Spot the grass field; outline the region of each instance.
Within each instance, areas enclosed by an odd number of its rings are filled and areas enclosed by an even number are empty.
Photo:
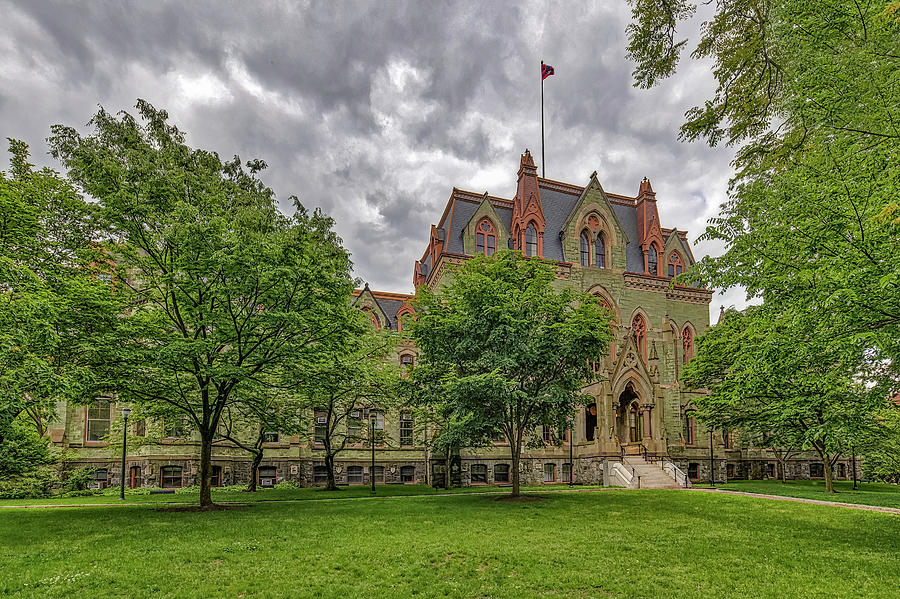
[[[404,497],[354,501],[261,502],[242,509],[213,512],[166,512],[155,506],[3,510],[0,515],[0,597],[73,597],[517,597],[897,597],[900,593],[900,516],[825,506],[780,502],[750,497],[692,492],[647,490],[549,494],[539,501],[523,503],[498,501],[495,496],[468,494],[440,497]]]
[[[320,487],[259,489],[253,493],[243,492],[243,487],[219,488],[212,489],[213,502],[232,503],[251,503],[263,501],[285,501],[354,498],[371,496],[370,486],[355,485],[342,487],[339,491],[326,492]],[[450,493],[507,493],[511,490],[507,487],[477,486],[454,488],[448,490],[435,488],[425,485],[399,484],[401,485],[376,485],[376,496],[387,497],[417,495],[432,495]],[[72,497],[56,497],[41,499],[8,499],[0,500],[0,506],[33,505],[62,505],[111,504],[120,502],[118,489],[109,488],[101,494]],[[126,490],[125,503],[198,503],[200,491],[196,488],[184,488],[173,494],[163,494],[153,495]],[[568,485],[543,485],[539,487],[523,487],[523,492],[562,490],[569,489]],[[576,489],[593,489],[599,487],[577,486]]]
[[[853,491],[853,482],[835,481],[835,489],[839,492],[831,494],[825,492],[824,481],[812,480],[800,480],[783,482],[770,480],[736,480],[724,485],[717,485],[717,488],[738,491],[838,502],[900,508],[900,486],[881,483],[859,483],[858,490]]]

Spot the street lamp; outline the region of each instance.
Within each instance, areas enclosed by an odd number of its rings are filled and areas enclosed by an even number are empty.
[[[714,448],[713,429],[710,427],[709,434],[710,463],[710,486],[713,487],[715,486],[714,465]]]
[[[370,433],[371,443],[370,441],[371,449],[370,481],[371,487],[371,495],[376,495],[375,482],[375,427],[376,415],[371,412],[370,417],[371,435]]]
[[[574,470],[573,453],[574,418],[568,418],[569,430],[569,463],[570,467],[569,486],[571,489],[573,485]]]
[[[122,416],[124,420],[123,429],[123,442],[120,481],[120,500],[124,500],[125,482],[126,456],[127,434],[128,417],[130,416],[131,408],[126,406],[122,408]]]

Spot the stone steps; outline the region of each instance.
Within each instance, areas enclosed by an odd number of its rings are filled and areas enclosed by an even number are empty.
[[[622,464],[627,468],[633,469],[635,479],[632,484],[634,488],[638,488],[638,477],[640,477],[640,488],[647,489],[678,489],[683,488],[676,481],[657,465],[646,462],[641,456],[626,456],[626,461]]]

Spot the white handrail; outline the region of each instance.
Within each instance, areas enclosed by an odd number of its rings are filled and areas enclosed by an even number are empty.
[[[662,467],[676,482],[676,483],[685,488],[691,488],[692,486],[689,477],[673,463],[669,461],[664,461]]]

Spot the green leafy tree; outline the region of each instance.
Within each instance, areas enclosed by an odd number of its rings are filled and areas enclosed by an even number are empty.
[[[99,202],[99,214],[108,229],[121,240],[115,257],[132,301],[107,344],[103,374],[107,385],[123,399],[139,406],[141,415],[182,413],[200,437],[200,506],[210,507],[211,448],[224,411],[256,400],[257,394],[243,392],[258,381],[302,376],[305,366],[321,345],[340,332],[340,322],[334,319],[349,301],[352,288],[349,257],[332,230],[332,220],[318,211],[310,214],[295,200],[295,213],[288,218],[278,211],[274,195],[255,175],[266,165],[258,160],[248,162],[246,170],[238,158],[223,162],[216,153],[187,146],[182,132],[167,122],[168,114],[139,99],[137,105],[139,120],[125,112],[116,117],[101,108],[91,120],[92,134],[83,137],[73,128],[57,125],[49,142],[54,156],[63,162],[71,179]]]
[[[857,447],[857,451],[862,451],[864,456],[862,463],[862,468],[866,477],[900,485],[900,406],[893,404],[878,412],[876,416],[881,427],[862,438],[861,442]]]
[[[700,419],[713,427],[767,434],[773,438],[769,445],[814,449],[823,461],[827,492],[833,492],[832,469],[838,458],[847,452],[850,442],[862,431],[874,426],[873,412],[884,401],[883,389],[858,370],[858,347],[838,336],[836,330],[825,336],[821,327],[807,325],[814,316],[774,314],[766,307],[756,306],[741,312],[730,310],[725,313],[719,324],[697,339],[696,355],[684,369],[682,377],[692,388],[709,390],[707,394],[698,394],[694,400]]]
[[[28,161],[28,147],[20,141],[10,140],[10,170],[0,174],[0,461],[11,459],[10,463],[0,463],[0,471],[15,469],[21,474],[26,461],[36,466],[47,461],[45,434],[60,401],[80,401],[91,397],[96,380],[92,367],[97,345],[115,323],[122,304],[122,294],[118,293],[114,267],[101,243],[94,207],[83,199],[68,182],[49,169],[36,170]],[[34,434],[24,431],[21,426],[29,426]]]
[[[372,442],[369,419],[381,414],[382,422],[385,412],[399,403],[400,368],[389,359],[397,341],[389,332],[374,329],[362,312],[348,305],[344,315],[343,335],[332,344],[322,347],[315,361],[308,366],[307,375],[298,391],[316,419],[314,425],[314,446],[322,449],[327,473],[326,490],[338,490],[335,474],[335,458],[349,446],[360,446]],[[383,427],[376,433],[375,444],[388,442]]]
[[[491,257],[477,256],[453,271],[451,281],[436,293],[423,286],[418,290],[417,317],[412,324],[412,337],[420,351],[418,365],[441,373],[439,388],[428,391],[432,397],[441,397],[443,414],[458,427],[469,428],[462,437],[486,443],[500,430],[509,443],[512,472],[513,497],[519,495],[519,455],[528,435],[539,425],[559,425],[574,411],[582,396],[581,389],[595,377],[585,358],[604,353],[612,337],[608,312],[595,297],[566,288],[555,290],[555,265],[538,259],[525,259],[517,252],[501,251]]]
[[[801,1],[721,0],[702,27],[693,58],[712,62],[717,88],[703,105],[690,109],[680,133],[685,140],[703,139],[713,146],[723,142],[738,148],[735,177],[721,215],[712,220],[703,239],[721,241],[727,249],[721,257],[703,259],[694,273],[706,284],[717,287],[745,286],[750,296],[761,299],[775,311],[820,312],[824,327],[831,327],[835,335],[853,338],[864,350],[857,353],[861,360],[876,351],[885,361],[896,365],[900,349],[900,123],[900,3],[893,1],[859,2],[843,0]],[[694,4],[683,0],[632,0],[635,22],[629,29],[629,55],[637,62],[636,85],[651,86],[673,73],[685,41],[676,42],[679,22],[693,14]],[[896,386],[897,366],[882,372]]]

